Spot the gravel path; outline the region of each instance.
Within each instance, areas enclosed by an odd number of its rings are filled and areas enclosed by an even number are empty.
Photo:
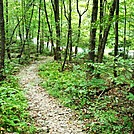
[[[82,131],[82,126],[83,128],[82,122],[76,119],[76,116],[72,110],[71,112],[71,109],[64,107],[54,98],[50,96],[49,95],[46,91],[39,86],[39,84],[42,80],[41,79],[38,75],[38,68],[39,64],[44,63],[53,59],[49,57],[41,61],[37,61],[21,70],[19,74],[18,74],[20,85],[23,87],[27,97],[29,105],[29,109],[31,117],[35,120],[35,124],[37,128],[37,133],[35,134],[47,134],[45,133],[54,134],[84,134],[86,133]]]

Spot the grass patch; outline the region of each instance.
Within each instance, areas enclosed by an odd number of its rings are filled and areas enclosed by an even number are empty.
[[[64,72],[60,72],[61,64],[56,62],[47,62],[49,63],[40,65],[39,70],[39,74],[44,80],[42,85],[48,92],[48,93],[57,98],[66,106],[71,108],[75,110],[79,116],[79,118],[85,121],[85,131],[90,134],[92,133],[109,134],[121,134],[123,133],[128,134],[132,132],[133,126],[134,107],[133,103],[134,99],[133,97],[134,95],[129,92],[129,89],[133,83],[129,76],[130,74],[127,75],[128,79],[126,79],[126,74],[125,77],[119,69],[120,75],[116,78],[117,85],[113,85],[113,88],[109,91],[102,95],[96,93],[102,93],[106,89],[110,87],[114,78],[112,75],[112,72],[109,65],[104,64],[98,65],[97,63],[94,67],[96,68],[95,73],[102,70],[101,74],[102,74],[100,78],[93,77],[87,80],[86,74],[87,64],[80,64],[74,65],[76,64],[67,65]],[[124,84],[124,86],[120,86],[120,84]]]

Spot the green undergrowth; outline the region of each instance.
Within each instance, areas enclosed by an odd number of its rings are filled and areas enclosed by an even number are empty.
[[[27,109],[28,107],[26,98],[24,97],[24,93],[20,87],[18,83],[18,79],[13,74],[17,72],[21,66],[22,65],[14,65],[16,64],[12,62],[11,64],[7,62],[6,61],[5,73],[6,77],[5,80],[0,82],[0,133],[4,133],[9,132],[9,133],[13,132],[16,134],[30,134],[34,133],[35,129],[35,128],[32,124],[32,120],[31,120]]]
[[[61,64],[56,62],[49,62],[46,64],[42,64],[39,68],[39,74],[45,81],[40,85],[47,90],[49,94],[59,99],[62,104],[75,110],[78,115],[80,119],[84,120],[85,124],[85,128],[84,129],[87,133],[92,134],[96,133],[103,134],[124,134],[122,133],[128,134],[132,131],[133,127],[134,106],[133,103],[134,99],[134,95],[129,92],[130,87],[134,85],[134,82],[130,78],[128,73],[128,79],[124,77],[120,79],[120,76],[116,78],[116,82],[119,82],[115,85],[111,83],[115,80],[111,73],[112,73],[110,66],[105,64],[98,65],[98,64],[94,65],[95,69],[95,73],[97,73],[99,69],[103,75],[99,78],[93,77],[87,79],[87,63],[79,64],[70,64],[66,65],[64,72],[61,72]],[[109,88],[111,89],[108,92],[102,93]],[[121,75],[123,76],[120,68]]]

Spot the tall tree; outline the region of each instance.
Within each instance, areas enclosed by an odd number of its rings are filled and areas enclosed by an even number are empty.
[[[60,46],[60,20],[59,7],[59,0],[51,0],[52,5],[54,13],[55,22],[56,28],[56,51],[55,60],[57,60],[61,59]]]
[[[19,63],[21,59],[21,57],[25,49],[25,42],[26,44],[25,35],[25,28],[26,24],[25,26],[26,22],[25,24],[26,20],[26,16],[25,9],[26,9],[25,4],[25,0],[23,1],[21,1],[21,5],[20,3],[22,11],[21,14],[23,18],[22,20],[19,20],[19,18],[17,15],[18,26],[15,28],[19,27],[19,35],[21,42],[21,46],[20,53],[17,57],[19,58]]]
[[[70,51],[69,56],[69,61],[72,61],[72,5],[71,7],[72,0],[69,0],[69,10],[68,19],[68,23],[69,37],[69,44],[70,50],[69,53]]]
[[[68,50],[70,46],[69,60],[70,62],[72,59],[72,31],[71,18],[72,20],[71,14],[72,10],[71,5],[71,0],[69,0],[69,12],[67,17],[67,11],[64,0],[63,2],[64,8],[64,14],[68,24],[68,28],[67,39],[67,43],[65,51],[64,60],[62,67],[62,72],[64,69],[64,68],[67,58]]]
[[[25,37],[26,44],[28,47],[28,55],[30,58],[30,51],[29,47],[30,43],[30,35],[32,30],[31,27],[33,17],[34,11],[34,3],[31,3],[31,6],[32,8],[28,13],[25,23],[26,23],[25,29],[26,39]],[[33,2],[34,2],[34,1],[33,0]]]
[[[3,0],[0,0],[0,80],[4,79],[3,78],[3,74],[4,64],[5,48],[5,36],[4,21],[4,17],[3,4]]]
[[[123,45],[124,51],[124,55],[123,56],[125,60],[126,48],[126,34],[127,24],[126,26],[127,22],[126,24],[127,20],[126,19],[127,13],[126,0],[124,0],[124,41]]]
[[[49,21],[48,14],[46,6],[46,1],[44,0],[44,9],[46,20],[47,23],[50,36],[50,39],[53,50],[54,54],[54,59],[56,59],[56,51],[54,46],[53,35],[53,31]],[[48,37],[49,39],[49,36]]]
[[[95,58],[95,51],[96,37],[96,32],[97,28],[95,24],[96,24],[98,11],[98,0],[93,0],[92,14],[91,21],[91,25],[90,36],[90,40],[89,51],[90,49],[89,56],[89,60],[93,62],[94,62]]]
[[[116,0],[113,0],[112,4],[110,8],[108,22],[108,24],[104,30],[102,37],[102,39],[99,45],[101,46],[101,48],[98,52],[98,62],[101,63],[102,62],[104,53],[105,47],[107,40],[109,32],[111,26],[112,20],[114,16],[115,9],[116,5]]]
[[[99,17],[100,21],[100,26],[99,39],[98,52],[97,53],[99,53],[100,50],[102,46],[101,45],[102,37],[103,27],[102,23],[103,24],[104,8],[104,0],[100,0],[100,17],[99,15],[100,19]],[[97,54],[97,62],[98,60],[98,54]]]
[[[9,46],[8,48],[9,42],[9,21],[8,17],[9,19],[8,13],[9,15],[8,10],[8,0],[6,0],[6,27],[5,31],[6,39],[7,53],[9,59],[11,59],[10,50]]]
[[[40,32],[41,18],[41,0],[40,0],[39,4],[38,15],[38,26],[37,39],[37,56],[39,52],[39,48],[40,42],[39,43],[40,40]]]
[[[118,54],[118,40],[119,42],[118,35],[118,26],[119,12],[119,0],[116,0],[116,16],[115,29],[115,40],[114,53],[114,58],[115,56],[114,61],[116,65],[117,59],[117,57],[116,57]],[[114,67],[114,77],[117,77],[117,74],[116,67]]]
[[[82,12],[80,12],[79,6],[79,2],[80,1],[76,0],[76,5],[78,16],[79,16],[78,29],[77,42],[76,40],[77,45],[75,47],[75,56],[77,54],[79,43],[81,33],[81,29],[82,17],[88,10],[89,2],[90,0],[87,1],[86,7],[84,11]]]
[[[41,31],[40,35],[41,33],[40,38],[40,47],[39,50],[41,55],[43,53],[44,45],[44,40],[45,42],[44,37],[45,37],[44,34],[45,34],[44,31],[44,18],[41,18]],[[41,16],[45,15],[43,14],[45,13],[41,12]]]

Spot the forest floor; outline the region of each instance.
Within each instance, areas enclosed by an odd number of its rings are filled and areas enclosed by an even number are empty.
[[[27,100],[28,98],[28,103],[29,107],[28,109],[32,118],[35,122],[35,126],[37,127],[37,131],[36,134],[43,134],[47,133],[52,134],[84,134],[86,133],[82,131],[83,127],[84,126],[82,121],[78,120],[76,115],[74,111],[61,105],[59,101],[49,95],[40,85],[40,84],[42,81],[42,80],[38,75],[38,66],[43,63],[45,63],[48,61],[53,60],[52,57],[48,57],[38,61],[36,61],[28,66],[23,68],[19,73],[17,76],[19,77],[19,82],[21,86],[24,90]]]

